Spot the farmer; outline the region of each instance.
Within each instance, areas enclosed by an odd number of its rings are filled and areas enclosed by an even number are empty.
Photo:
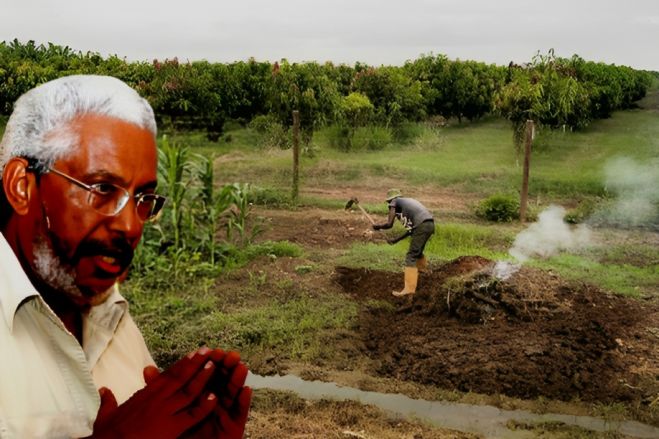
[[[423,253],[426,243],[434,232],[434,223],[432,213],[417,200],[403,197],[398,189],[391,189],[387,192],[386,201],[389,206],[388,219],[386,223],[373,225],[373,230],[390,229],[393,225],[394,221],[397,217],[408,232],[397,238],[388,240],[388,243],[393,244],[411,235],[412,237],[405,261],[404,284],[403,290],[393,292],[393,296],[402,296],[415,293],[417,284],[419,271],[424,271],[427,267],[427,260]]]
[[[17,99],[0,145],[0,319],[0,438],[93,437],[175,438],[180,436],[242,438],[252,390],[244,386],[247,370],[236,353],[202,347],[160,374],[116,284],[125,277],[145,223],[157,217],[166,199],[156,193],[157,173],[156,124],[151,106],[125,83],[111,77],[78,75],[61,78],[36,87]]]

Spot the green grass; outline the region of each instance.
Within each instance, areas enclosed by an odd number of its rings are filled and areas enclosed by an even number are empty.
[[[265,305],[226,313],[215,311],[203,318],[200,322],[210,334],[222,334],[220,342],[237,346],[245,353],[262,351],[264,348],[277,350],[277,355],[294,359],[311,360],[321,355],[323,351],[323,331],[351,326],[357,314],[357,305],[336,296],[302,297],[283,302],[274,300]]]
[[[142,332],[146,342],[156,361],[159,366],[165,367],[180,357],[204,344],[214,345],[214,340],[205,339],[207,334],[202,332],[199,322],[200,318],[215,311],[216,303],[215,297],[210,291],[211,283],[208,278],[191,276],[183,282],[170,282],[169,287],[154,289],[143,280],[130,280],[123,285],[122,292],[131,305],[131,312]],[[220,344],[215,344],[227,349],[237,348],[224,341]]]
[[[331,148],[323,131],[316,133],[313,142],[318,151],[315,157],[301,156],[300,187],[311,186],[342,186],[359,185],[362,180],[384,177],[396,178],[407,186],[426,185],[453,187],[486,196],[496,192],[517,193],[521,184],[522,158],[516,151],[512,143],[512,130],[508,122],[491,116],[481,121],[450,126],[436,130],[420,130],[420,136],[404,144],[393,144],[379,151],[359,151],[347,153]],[[530,176],[530,197],[581,199],[606,195],[603,179],[603,169],[607,160],[622,155],[642,162],[659,157],[659,126],[655,112],[641,109],[614,113],[610,119],[596,121],[580,132],[539,131],[533,146]],[[241,129],[227,134],[234,140],[228,143],[220,141],[216,146],[199,147],[201,151],[229,152],[240,151],[241,158],[234,161],[230,167],[219,165],[218,174],[225,181],[249,181],[265,187],[290,188],[292,176],[292,151],[275,149],[263,150],[251,145],[248,130]]]
[[[129,282],[124,288],[124,293],[130,302],[132,312],[157,362],[162,368],[203,344],[222,347],[227,350],[238,350],[245,356],[267,349],[276,349],[278,354],[289,359],[312,360],[327,353],[322,331],[350,327],[357,313],[357,305],[337,296],[309,297],[303,296],[283,301],[274,299],[260,305],[228,310],[223,308],[223,301],[205,285],[205,279],[191,278],[186,283],[186,293],[175,285],[166,290],[156,293],[137,282]],[[256,287],[248,294],[258,294],[258,280],[249,281]],[[288,290],[294,289],[295,285],[281,285]]]
[[[571,254],[562,254],[546,260],[534,260],[529,264],[545,269],[555,271],[562,277],[591,283],[611,292],[632,297],[639,297],[643,295],[659,295],[659,265],[655,264],[645,267],[639,267],[628,264],[605,264],[597,261],[592,255],[588,256]]]

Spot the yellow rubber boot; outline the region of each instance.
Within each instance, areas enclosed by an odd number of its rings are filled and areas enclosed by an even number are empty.
[[[415,267],[405,267],[404,275],[405,285],[402,291],[394,291],[391,293],[395,296],[403,296],[407,295],[414,294],[417,286],[418,276],[418,269]]]
[[[420,273],[421,272],[425,272],[427,269],[428,264],[425,256],[420,257],[422,258],[417,259],[416,264],[416,266]]]

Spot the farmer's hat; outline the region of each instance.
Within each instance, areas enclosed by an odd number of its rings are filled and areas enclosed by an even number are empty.
[[[387,191],[386,201],[389,202],[395,198],[399,197],[403,196],[402,195],[399,189],[391,189]]]

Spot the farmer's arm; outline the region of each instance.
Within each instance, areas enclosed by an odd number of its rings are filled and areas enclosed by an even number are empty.
[[[412,230],[407,230],[404,234],[396,238],[387,239],[387,242],[392,245],[406,238],[412,234]]]
[[[395,208],[394,206],[390,206],[388,214],[388,218],[386,223],[380,224],[374,224],[373,227],[374,230],[387,229],[393,228],[393,224],[395,219]]]

